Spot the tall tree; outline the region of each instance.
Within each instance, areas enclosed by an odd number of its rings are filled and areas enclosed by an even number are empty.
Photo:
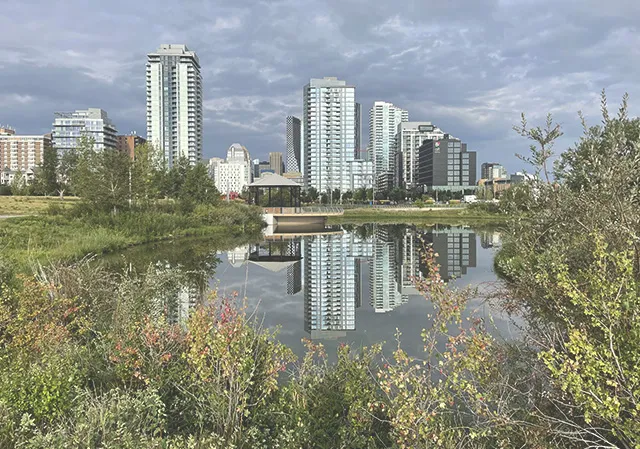
[[[74,172],[74,189],[79,196],[98,210],[109,211],[115,214],[127,206],[130,192],[129,180],[131,161],[128,155],[120,151],[109,149],[94,152],[93,148],[83,147],[80,153],[77,166]]]
[[[43,157],[43,161],[34,171],[34,177],[30,187],[31,194],[36,195],[48,195],[57,194],[59,186],[58,181],[58,158],[57,151],[51,145],[44,148]]]
[[[26,178],[23,174],[21,170],[18,170],[15,174],[13,179],[11,183],[11,191],[12,195],[18,196],[22,196],[27,194],[28,184],[27,186]]]
[[[134,150],[134,158],[131,164],[131,183],[132,199],[138,203],[147,203],[158,196],[162,188],[160,182],[161,178],[159,175],[160,167],[158,167],[155,155],[156,152],[152,144],[146,143],[141,145],[136,146]]]
[[[220,194],[217,190],[213,181],[209,175],[207,167],[203,163],[199,163],[194,166],[187,166],[186,172],[184,180],[181,184],[178,196],[184,208],[188,209],[192,209],[194,205],[203,204],[214,204],[219,202]]]

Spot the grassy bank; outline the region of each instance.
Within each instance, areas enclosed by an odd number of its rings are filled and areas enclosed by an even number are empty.
[[[37,262],[49,262],[75,260],[83,257],[88,254],[104,254],[139,244],[190,236],[212,236],[231,237],[246,233],[258,232],[263,224],[258,213],[254,208],[231,203],[214,206],[202,206],[187,214],[164,210],[128,212],[115,215],[103,214],[83,215],[77,216],[70,212],[54,215],[37,215],[3,220],[0,230],[0,244],[4,258],[22,271]]]
[[[55,205],[60,208],[64,209],[68,209],[78,202],[78,198],[74,197],[67,197],[62,200],[58,197],[52,196],[47,197],[39,196],[0,196],[0,215],[27,215],[40,214],[46,212],[51,205]]]
[[[382,223],[397,223],[418,224],[433,223],[454,224],[487,223],[491,222],[502,223],[507,219],[506,215],[488,211],[482,208],[474,207],[444,208],[445,207],[423,208],[378,208],[362,207],[364,208],[346,209],[343,216],[330,218],[329,222],[335,224],[350,223],[354,224],[371,222]]]

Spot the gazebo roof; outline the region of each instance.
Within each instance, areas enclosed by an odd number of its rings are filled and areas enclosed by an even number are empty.
[[[249,187],[303,187],[298,183],[277,174],[271,174],[261,178],[249,185]]]

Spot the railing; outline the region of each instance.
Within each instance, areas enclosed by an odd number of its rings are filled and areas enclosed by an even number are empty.
[[[329,214],[340,214],[344,213],[344,208],[337,206],[308,206],[306,207],[302,207],[302,213],[308,213]]]
[[[308,206],[306,207],[264,207],[263,209],[265,214],[305,214],[328,215],[334,215],[343,214],[345,210],[341,207],[335,206]]]

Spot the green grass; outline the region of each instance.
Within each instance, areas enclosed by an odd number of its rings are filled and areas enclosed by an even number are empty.
[[[29,215],[45,213],[52,204],[64,209],[67,209],[78,202],[78,198],[72,197],[67,197],[63,200],[53,196],[48,197],[36,196],[0,196],[0,215]]]
[[[254,210],[242,205],[222,205],[222,206],[198,209],[191,214],[173,213],[157,211],[123,213],[116,216],[98,214],[74,217],[72,213],[65,212],[59,215],[36,215],[4,219],[0,224],[0,255],[20,270],[27,270],[38,262],[52,262],[76,260],[90,254],[104,254],[140,244],[192,236],[225,236],[229,239],[240,234],[258,232],[262,224]]]
[[[492,222],[501,223],[505,221],[508,217],[502,214],[492,213],[473,208],[449,208],[443,207],[430,209],[428,208],[419,209],[419,208],[408,210],[404,209],[384,208],[365,208],[346,209],[343,216],[330,218],[328,222],[334,224],[351,223],[355,224],[360,223],[374,222],[379,223],[389,223],[426,224],[431,223],[454,224],[466,224],[478,222]]]

